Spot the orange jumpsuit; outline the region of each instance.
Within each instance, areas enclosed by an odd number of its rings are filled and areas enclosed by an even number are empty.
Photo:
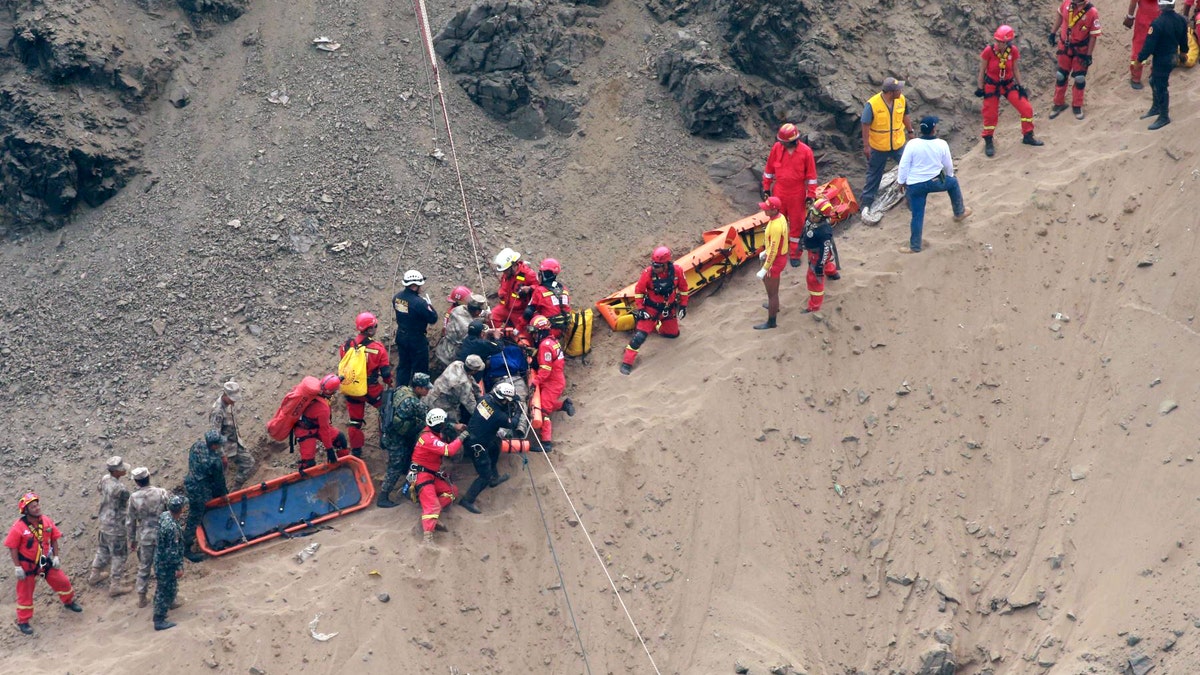
[[[1056,85],[1053,102],[1055,106],[1065,105],[1065,93],[1069,81],[1073,80],[1072,107],[1083,107],[1085,78],[1088,68],[1082,57],[1090,57],[1088,46],[1092,36],[1099,36],[1101,32],[1098,11],[1091,3],[1086,3],[1077,10],[1072,10],[1071,0],[1064,0],[1059,11],[1062,16],[1062,22],[1058,35]]]
[[[449,476],[441,470],[443,458],[456,456],[462,448],[462,441],[457,439],[447,444],[442,437],[427,427],[421,432],[413,451],[412,463],[417,466],[417,474],[413,488],[422,507],[421,523],[423,531],[430,532],[435,530],[442,510],[458,498],[458,490],[450,481]]]
[[[800,244],[807,211],[807,200],[815,197],[817,186],[817,172],[812,148],[800,141],[790,153],[783,142],[776,142],[771,149],[763,173],[763,189],[782,200],[780,211],[787,219],[789,224],[789,255],[798,261],[801,257]]]
[[[67,575],[60,569],[50,567],[51,546],[61,538],[61,532],[50,517],[41,516],[37,525],[31,525],[24,516],[14,522],[4,541],[5,547],[17,550],[20,565],[27,577],[16,582],[16,611],[18,623],[28,623],[34,614],[33,596],[38,576],[43,573],[47,583],[57,593],[64,606],[74,601],[74,591]]]
[[[1020,56],[1017,46],[1011,46],[997,53],[994,45],[988,45],[981,53],[981,59],[985,62],[983,103],[982,107],[983,127],[982,136],[985,138],[993,136],[999,116],[999,106],[1001,98],[1007,99],[1019,113],[1022,134],[1030,133],[1034,130],[1032,105],[1026,97],[1021,95],[1013,79],[1013,69]]]
[[[366,397],[345,396],[349,422],[347,432],[351,451],[355,456],[359,456],[366,441],[362,430],[365,424],[365,405],[369,404],[379,410],[382,404],[382,395],[386,385],[390,386],[393,380],[387,347],[378,341],[359,333],[341,346],[338,358],[344,357],[348,349],[362,345],[366,346],[367,383],[368,387]]]
[[[566,383],[564,373],[565,356],[557,339],[552,334],[541,341],[537,349],[537,369],[533,375],[534,383],[538,386],[543,419],[540,434],[541,441],[552,441],[552,429],[551,414],[561,408],[560,398],[564,391]]]
[[[339,430],[331,424],[331,411],[328,401],[322,397],[317,397],[305,409],[295,428],[295,440],[299,446],[300,462],[300,468],[307,468],[315,465],[316,447],[318,439],[328,449],[332,448],[340,435]],[[339,458],[349,455],[348,449],[343,447],[338,449],[337,454]]]
[[[1130,68],[1130,78],[1132,82],[1140,83],[1142,78],[1143,66],[1137,58],[1144,44],[1152,22],[1160,13],[1157,0],[1138,0],[1134,15]]]
[[[491,318],[493,326],[497,328],[510,327],[521,333],[525,327],[523,313],[534,287],[538,282],[538,276],[530,266],[523,261],[516,261],[502,274],[498,289],[498,305],[492,309]]]

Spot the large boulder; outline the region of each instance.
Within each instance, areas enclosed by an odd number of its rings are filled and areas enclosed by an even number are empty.
[[[434,40],[435,48],[471,100],[492,116],[507,123],[511,132],[522,138],[532,139],[544,136],[547,127],[563,133],[572,133],[576,127],[579,99],[567,89],[577,83],[574,72],[587,56],[603,45],[603,40],[588,24],[588,19],[599,15],[589,7],[563,7],[543,1],[521,0],[482,0],[457,13]]]
[[[741,121],[746,95],[741,86],[741,77],[710,54],[706,43],[685,39],[665,52],[656,62],[656,71],[660,84],[666,86],[679,104],[685,127],[691,134],[714,138],[744,138],[748,136]]]
[[[249,4],[249,0],[177,0],[180,7],[191,14],[211,19],[220,22],[227,22],[235,20],[245,12]]]

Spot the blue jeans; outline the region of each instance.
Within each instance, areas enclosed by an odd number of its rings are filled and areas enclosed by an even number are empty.
[[[907,196],[911,213],[910,234],[910,247],[912,251],[919,252],[921,247],[923,224],[927,195],[934,192],[948,192],[950,197],[953,211],[955,216],[961,216],[964,211],[963,199],[959,183],[955,177],[945,177],[939,176],[929,180],[907,186]]]
[[[872,205],[879,187],[889,158],[898,165],[903,153],[902,149],[883,151],[872,149],[868,162],[865,186],[859,197],[859,204],[864,207]]]

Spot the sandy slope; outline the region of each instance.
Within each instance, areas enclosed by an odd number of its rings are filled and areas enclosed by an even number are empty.
[[[1189,199],[1199,182],[1195,73],[1175,75],[1175,124],[1152,135],[1138,119],[1150,93],[1130,94],[1121,75],[1109,71],[1089,86],[1089,119],[1039,120],[1040,151],[1019,146],[1014,111],[1003,112],[999,157],[988,161],[976,148],[961,161],[961,177],[976,215],[964,227],[951,224],[945,198],[933,197],[927,219],[928,251],[914,257],[894,252],[907,235],[904,211],[891,213],[880,228],[853,227],[839,240],[846,273],[831,285],[822,322],[797,313],[806,294],[800,274],[787,276],[780,329],[763,335],[748,328],[761,317],[759,284],[747,272],[695,305],[677,342],[651,339],[633,376],[623,379],[614,368],[624,336],[600,337],[591,363],[569,371],[581,414],[556,426],[562,451],[551,456],[662,673],[728,673],[737,659],[759,674],[778,663],[821,674],[911,669],[944,626],[965,673],[1116,672],[1134,648],[1153,656],[1164,673],[1191,673],[1200,659],[1195,628],[1200,602],[1194,581],[1197,389],[1200,346],[1194,322],[1200,290],[1189,267],[1198,227]],[[416,509],[369,510],[311,536],[188,567],[176,630],[151,632],[148,612],[88,591],[82,617],[64,617],[39,593],[37,642],[6,640],[5,669],[20,672],[248,671],[284,672],[571,673],[585,670],[530,484],[544,508],[592,672],[653,672],[543,457],[506,458],[513,480],[481,498],[482,517],[454,509],[444,519],[451,530],[435,547],[418,546]],[[585,214],[562,226],[584,234],[631,175],[618,173],[638,155],[613,144],[630,129],[603,119],[632,105],[619,77],[586,113],[595,116],[577,168],[568,167],[562,180],[579,187]],[[639,264],[625,247],[643,249],[665,226],[650,218],[583,239],[564,257],[595,272],[578,285],[588,290],[623,285]],[[723,218],[705,196],[684,191],[687,216],[668,227],[679,238]],[[1125,34],[1116,29],[1097,62],[1121,64]],[[325,644],[309,638],[307,624],[319,613],[320,631],[340,634]],[[323,544],[315,559],[297,565],[291,555],[313,541]],[[1176,629],[1183,634],[1169,652],[1160,649]],[[1165,398],[1179,403],[1168,416],[1157,412]],[[1123,630],[1145,640],[1131,650]],[[1051,331],[1055,311],[1071,317]],[[70,552],[82,559],[86,536]]]

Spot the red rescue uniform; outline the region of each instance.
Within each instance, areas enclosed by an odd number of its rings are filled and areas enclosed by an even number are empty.
[[[533,290],[538,281],[537,273],[522,260],[514,263],[502,274],[497,292],[499,303],[491,312],[492,325],[497,328],[510,327],[522,333],[526,324],[523,314]]]
[[[551,413],[561,409],[561,398],[566,386],[564,371],[565,358],[561,345],[552,334],[540,342],[537,348],[537,367],[533,374],[533,380],[539,390],[541,407],[543,418],[540,434],[541,441],[552,442],[552,430]]]
[[[535,309],[534,314],[545,316],[551,323],[553,334],[557,337],[561,338],[565,331],[569,315],[571,311],[569,292],[561,283],[556,283],[552,289],[541,284],[534,287],[528,304]]]
[[[1073,10],[1071,0],[1064,0],[1060,7],[1061,25],[1058,32],[1058,40],[1056,86],[1054,96],[1054,106],[1065,106],[1065,93],[1069,82],[1073,85],[1071,107],[1082,107],[1084,98],[1084,81],[1089,66],[1084,64],[1089,61],[1091,56],[1089,46],[1091,39],[1101,34],[1098,10],[1090,3],[1084,3]]]
[[[422,507],[421,523],[423,531],[430,532],[435,530],[442,510],[458,498],[458,489],[449,481],[449,476],[441,470],[443,458],[456,456],[462,448],[462,441],[457,439],[448,444],[440,436],[427,427],[421,433],[413,450],[412,463],[417,465],[417,473],[413,489]]]
[[[347,411],[349,419],[347,434],[351,450],[356,456],[360,455],[365,442],[363,430],[365,423],[365,405],[369,404],[378,410],[382,404],[382,394],[386,385],[390,386],[393,381],[387,348],[380,342],[360,333],[340,346],[339,358],[344,357],[348,349],[354,348],[365,344],[368,387],[366,397],[345,396]]]
[[[316,450],[318,439],[326,449],[332,448],[335,440],[339,434],[339,430],[331,424],[331,410],[328,401],[322,397],[317,397],[305,409],[295,428],[295,439],[299,446],[300,461],[302,467],[311,466],[315,463]],[[348,449],[343,448],[336,451],[339,458],[348,455]]]
[[[982,137],[986,138],[993,136],[998,120],[1000,100],[1005,98],[1017,110],[1020,117],[1022,134],[1028,134],[1034,130],[1032,105],[1026,96],[1022,96],[1014,79],[1014,72],[1021,53],[1016,46],[1010,45],[1004,49],[997,51],[994,44],[984,48],[980,56],[985,65],[983,89],[984,93],[982,109],[983,125]]]
[[[787,218],[789,225],[789,255],[798,261],[802,254],[800,250],[800,239],[803,233],[808,199],[815,198],[818,184],[814,155],[810,147],[799,141],[791,151],[783,142],[776,142],[770,151],[763,175],[763,190],[781,199],[780,212]]]
[[[632,366],[647,335],[656,332],[664,337],[673,338],[679,336],[678,310],[688,307],[688,285],[682,269],[676,264],[670,263],[663,266],[663,273],[656,273],[653,265],[646,267],[635,286],[635,301],[637,309],[648,314],[649,318],[638,320],[635,325],[635,335],[624,352],[622,362],[628,366]]]
[[[16,614],[18,623],[28,623],[34,614],[33,596],[38,577],[44,574],[47,584],[57,593],[64,606],[74,601],[74,592],[68,577],[62,570],[43,563],[43,557],[50,557],[53,544],[61,538],[61,532],[50,517],[40,516],[32,524],[23,516],[15,521],[4,540],[5,547],[17,550],[20,566],[26,574],[25,578],[16,581]]]
[[[1131,47],[1130,78],[1132,82],[1140,83],[1142,78],[1143,66],[1137,58],[1144,44],[1152,22],[1160,13],[1157,0],[1138,0],[1134,11],[1132,43]]]

